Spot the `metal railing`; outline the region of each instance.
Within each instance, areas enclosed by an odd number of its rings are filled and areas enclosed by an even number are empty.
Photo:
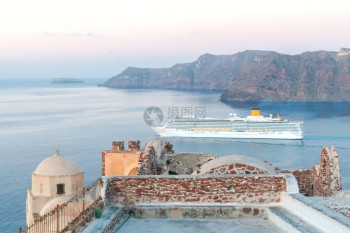
[[[19,233],[56,233],[65,232],[70,224],[84,212],[88,208],[95,203],[101,199],[101,191],[103,184],[103,180],[99,179],[92,184],[86,188],[79,192],[70,199],[63,204],[59,204],[53,209],[35,219],[32,223],[28,225],[24,228],[19,228]]]

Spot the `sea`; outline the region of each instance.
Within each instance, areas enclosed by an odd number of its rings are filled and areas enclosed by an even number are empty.
[[[101,176],[101,151],[111,149],[112,141],[121,141],[140,140],[142,145],[152,140],[161,139],[151,128],[145,118],[150,117],[144,112],[150,108],[160,108],[155,117],[163,124],[176,114],[203,114],[207,117],[227,117],[231,112],[243,117],[249,115],[252,107],[259,107],[263,115],[280,114],[284,119],[304,121],[305,138],[301,140],[262,140],[171,138],[162,138],[174,145],[175,152],[198,152],[220,156],[236,154],[251,156],[266,161],[282,169],[309,169],[314,164],[319,164],[322,146],[334,146],[339,156],[343,189],[350,189],[350,103],[250,103],[229,105],[221,102],[219,92],[161,90],[157,89],[115,89],[96,86],[107,80],[103,78],[89,78],[82,84],[49,84],[50,79],[34,79],[12,80],[0,79],[0,233],[15,232],[25,225],[25,206],[27,191],[31,186],[31,175],[41,161],[54,154],[56,149],[60,150],[62,155],[71,158],[85,172],[85,184],[89,185]]]

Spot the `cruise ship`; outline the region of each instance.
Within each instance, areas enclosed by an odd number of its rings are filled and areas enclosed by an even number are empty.
[[[278,115],[273,117],[272,115],[266,116],[262,116],[259,109],[255,108],[251,110],[251,115],[246,117],[240,117],[235,114],[231,114],[226,118],[205,118],[201,119],[189,117],[183,118],[177,117],[166,123],[164,126],[152,127],[160,136],[167,137],[187,137],[210,138],[226,138],[249,139],[296,139],[298,140],[303,139],[303,121],[288,121],[287,119],[283,119]]]

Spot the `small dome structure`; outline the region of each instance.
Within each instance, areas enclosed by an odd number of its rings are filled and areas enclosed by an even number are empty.
[[[253,173],[260,174],[276,174],[276,168],[266,162],[259,159],[241,155],[234,154],[236,155],[223,156],[210,161],[206,163],[201,166],[200,171],[196,171],[192,173],[193,175],[200,174],[198,175],[207,174],[243,174],[241,173],[250,174],[255,174]]]
[[[82,172],[82,170],[76,165],[74,161],[66,157],[60,155],[60,152],[57,148],[55,155],[49,157],[45,159],[38,165],[36,169],[33,173],[37,175],[46,176],[61,176],[72,175],[77,174]]]
[[[26,215],[28,224],[32,223],[34,220],[59,204],[61,204],[72,197],[79,192],[83,190],[84,186],[84,172],[70,159],[60,155],[60,151],[57,149],[55,154],[43,160],[36,168],[32,175],[32,188],[28,190],[27,194]]]

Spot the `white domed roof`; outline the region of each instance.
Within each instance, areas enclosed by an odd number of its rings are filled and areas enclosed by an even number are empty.
[[[56,150],[56,154],[45,159],[38,165],[36,169],[33,173],[38,175],[49,176],[57,176],[72,175],[77,174],[82,172],[82,171],[75,163],[75,162],[68,158],[60,155],[60,154],[59,150]]]

